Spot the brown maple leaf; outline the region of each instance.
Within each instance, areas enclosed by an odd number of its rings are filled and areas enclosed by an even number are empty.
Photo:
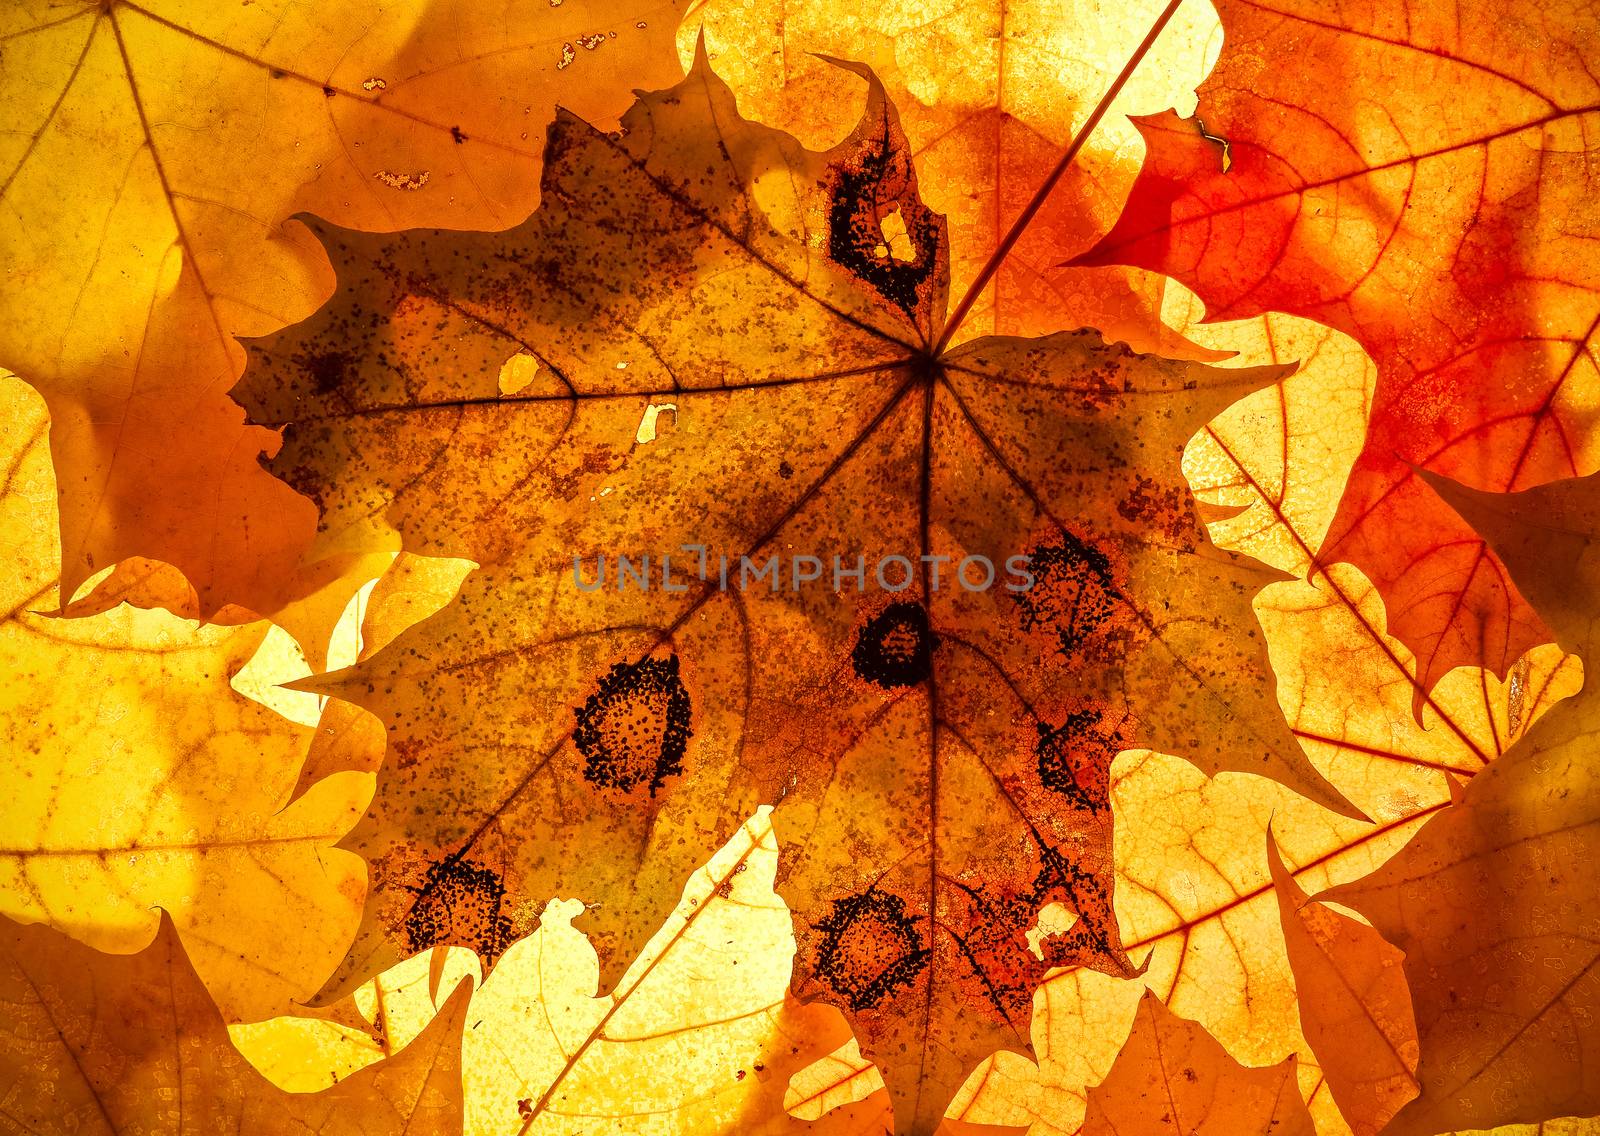
[[[449,999],[430,1026],[400,1053],[320,1093],[284,1093],[256,1071],[231,1044],[223,1021],[185,956],[172,921],[163,914],[154,942],[135,956],[100,954],[44,926],[27,927],[0,917],[0,1000],[7,1008],[0,1034],[0,1086],[7,1126],[42,1136],[144,1132],[199,1136],[230,1131],[272,1136],[457,1136],[463,1127],[459,1044],[472,984],[464,983]]]
[[[1296,1086],[1294,1057],[1269,1068],[1250,1069],[1239,1064],[1198,1024],[1176,1016],[1148,991],[1140,1001],[1131,1033],[1106,1079],[1088,1091],[1088,1106],[1081,1136],[1313,1136],[1315,1129]]]
[[[535,205],[540,136],[558,101],[601,119],[625,110],[633,86],[675,74],[672,37],[681,16],[675,0],[616,0],[516,6],[469,0],[400,0],[369,9],[267,0],[232,6],[186,0],[19,0],[0,10],[0,105],[5,107],[7,140],[0,154],[0,241],[6,273],[0,292],[0,362],[44,394],[53,418],[51,443],[59,484],[64,604],[97,571],[129,557],[161,561],[182,571],[151,574],[147,563],[118,580],[118,595],[205,618],[233,603],[280,619],[314,655],[362,573],[375,533],[315,550],[315,564],[302,564],[314,531],[314,511],[261,469],[258,458],[278,445],[225,395],[245,361],[234,336],[263,334],[302,317],[325,298],[331,281],[321,249],[301,227],[282,224],[297,208],[368,228],[514,223]],[[294,609],[343,579],[314,613]],[[599,38],[570,59],[572,40]]]
[[[492,962],[558,890],[594,901],[588,920],[607,987],[665,914],[703,848],[725,838],[759,802],[772,800],[799,945],[796,990],[842,1005],[889,1086],[904,1131],[931,1131],[971,1064],[999,1047],[1028,1051],[1031,994],[1048,967],[1073,962],[1130,975],[1113,912],[1108,767],[1117,751],[1146,746],[1182,755],[1206,771],[1245,770],[1276,778],[1335,810],[1355,810],[1311,768],[1283,720],[1250,599],[1279,575],[1209,542],[1179,469],[1184,443],[1206,420],[1287,368],[1223,370],[1136,354],[1087,330],[1030,340],[992,336],[946,351],[973,289],[947,320],[944,222],[923,205],[895,113],[869,71],[867,111],[851,136],[822,154],[744,118],[703,58],[679,87],[643,97],[612,135],[563,114],[549,133],[542,209],[509,233],[364,234],[315,225],[341,274],[335,298],[312,319],[258,343],[242,393],[258,420],[287,426],[279,466],[335,526],[380,510],[416,552],[469,557],[482,565],[449,606],[359,666],[313,684],[379,715],[391,745],[372,809],[349,841],[373,866],[363,930],[329,997],[405,955],[444,941],[472,946]],[[867,565],[861,586],[794,579],[792,556]],[[1032,587],[974,586],[970,560],[1002,565],[1030,556]],[[1029,943],[1035,918],[1053,903],[1080,916],[1068,932]],[[617,585],[615,554],[653,557],[649,589]],[[721,586],[723,553],[735,578],[781,557],[780,578]],[[334,382],[316,362],[337,350],[344,360]],[[607,556],[614,573],[592,587],[595,554]],[[910,237],[891,248],[888,217]]]
[[[1333,889],[1323,896],[1359,910],[1403,952],[1420,1036],[1419,1096],[1398,1113],[1385,1132],[1402,1136],[1596,1114],[1600,1103],[1600,948],[1595,937],[1600,911],[1591,867],[1600,851],[1600,784],[1594,750],[1600,707],[1591,679],[1580,693],[1550,711],[1513,747],[1462,789],[1457,803],[1431,819],[1401,852],[1366,877]],[[1509,569],[1518,587],[1554,630],[1560,643],[1593,668],[1600,620],[1592,603],[1600,578],[1600,476],[1563,481],[1513,494],[1485,494],[1424,471],[1422,478],[1484,538]]]
[[[455,594],[467,572],[474,566],[468,561],[419,557],[402,552],[370,590],[359,626],[358,659],[368,658],[403,631],[444,606]],[[375,772],[381,765],[385,749],[385,733],[381,722],[355,704],[340,700],[327,701],[318,719],[315,736],[308,750],[293,794],[296,798],[310,791],[316,783],[336,773],[346,771]]]
[[[1269,831],[1267,853],[1289,959],[1294,971],[1301,1023],[1342,1114],[1357,1136],[1375,1136],[1404,1104],[1416,1096],[1417,1033],[1402,965],[1404,956],[1367,925],[1310,899],[1288,870]]]
[[[1499,675],[1548,634],[1478,538],[1415,477],[1414,466],[1499,491],[1593,471],[1600,463],[1590,396],[1600,313],[1600,168],[1591,155],[1600,109],[1592,46],[1600,34],[1600,13],[1591,0],[1565,0],[1533,6],[1502,0],[1465,9],[1416,3],[1355,8],[1332,0],[1295,0],[1282,4],[1219,0],[1227,40],[1218,68],[1203,86],[1196,119],[1166,115],[1139,119],[1150,153],[1118,225],[1080,264],[1133,264],[1166,272],[1195,288],[1218,320],[1275,309],[1311,317],[1352,334],[1381,368],[1369,435],[1319,560],[1355,563],[1378,585],[1387,603],[1391,628],[1420,661],[1420,697],[1454,666],[1482,664]]]
[[[1300,578],[1270,587],[1256,602],[1288,721],[1318,767],[1378,822],[1364,825],[1321,810],[1265,779],[1228,776],[1208,780],[1184,762],[1154,754],[1121,754],[1112,771],[1112,807],[1117,823],[1117,908],[1128,954],[1147,963],[1143,980],[1173,1012],[1201,1023],[1240,1062],[1261,1067],[1299,1055],[1302,1089],[1320,1132],[1346,1130],[1328,1081],[1302,1033],[1302,1008],[1264,847],[1269,819],[1301,886],[1312,892],[1368,874],[1451,802],[1445,780],[1467,780],[1501,755],[1546,712],[1580,685],[1581,665],[1550,643],[1523,659],[1504,683],[1476,669],[1458,668],[1428,693],[1420,723],[1409,713],[1417,679],[1411,655],[1384,630],[1384,608],[1375,591],[1353,568],[1339,564],[1314,586]],[[1335,509],[1347,469],[1363,440],[1361,353],[1338,332],[1277,313],[1244,322],[1179,328],[1207,346],[1236,348],[1255,366],[1300,357],[1304,366],[1279,384],[1243,399],[1202,429],[1186,450],[1185,469],[1203,506],[1226,505],[1235,515],[1208,525],[1216,542],[1301,577]],[[1110,1068],[1120,1036],[1106,1024],[1131,1021],[1140,989],[1082,968],[1066,968],[1047,979],[1035,1002],[1036,1072],[1009,1053],[980,1071],[986,1115],[1020,1108],[1050,1129],[1077,1130],[1086,1089]],[[1335,406],[1349,408],[1346,419],[1329,415]]]

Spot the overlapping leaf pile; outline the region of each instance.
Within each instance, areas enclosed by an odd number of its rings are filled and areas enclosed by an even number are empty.
[[[0,20],[0,98],[21,127],[2,148],[7,331],[5,400],[5,747],[20,786],[2,807],[8,1017],[0,1036],[0,1109],[24,1131],[727,1132],[1439,1133],[1600,1115],[1593,852],[1600,802],[1586,756],[1599,499],[1594,471],[1600,91],[1586,57],[1600,14],[1578,3],[1353,11],[1318,0],[1274,10],[1230,0],[1126,6],[1028,1],[843,11],[834,3],[603,5],[171,6],[22,4]],[[278,678],[317,696],[300,727],[242,695]]]

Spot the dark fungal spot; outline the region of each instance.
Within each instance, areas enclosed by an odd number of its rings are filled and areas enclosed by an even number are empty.
[[[460,857],[452,857],[431,865],[405,919],[405,931],[410,951],[417,952],[441,943],[468,945],[491,963],[504,953],[514,936],[511,921],[504,912],[505,886],[498,872]]]
[[[1035,845],[1038,862],[1031,884],[1026,887],[978,885],[949,881],[952,924],[947,928],[973,967],[968,976],[951,975],[972,999],[986,1000],[1013,1024],[1028,1022],[1033,994],[1045,970],[1058,966],[1082,966],[1125,978],[1130,974],[1111,902],[1111,882],[1078,863],[1086,849],[1079,847],[1070,854],[1042,842]],[[1066,928],[1058,929],[1041,926],[1041,914],[1055,904],[1078,916]],[[1090,854],[1109,871],[1109,846],[1102,857]],[[1109,812],[1103,817],[1109,839]]]
[[[938,218],[917,199],[908,158],[893,148],[886,133],[866,141],[850,157],[833,165],[830,193],[828,256],[873,286],[881,295],[915,318],[924,284],[930,280],[937,266],[940,235]],[[898,212],[910,245],[907,256],[890,249],[884,228],[884,219]]]
[[[329,351],[300,357],[295,360],[312,379],[316,393],[325,395],[339,389],[349,374],[354,370],[357,360],[351,353],[337,351]]]
[[[1199,538],[1188,489],[1175,485],[1164,485],[1155,479],[1141,476],[1130,490],[1117,504],[1117,512],[1127,520],[1163,534],[1169,543],[1191,550]]]
[[[835,901],[832,912],[815,926],[826,934],[816,953],[815,971],[857,1011],[876,1006],[900,988],[911,984],[927,964],[930,953],[915,930],[915,920],[907,914],[903,898],[875,888]]]
[[[1100,551],[1068,534],[1063,534],[1061,542],[1034,548],[1029,563],[1035,582],[1030,589],[1016,594],[1024,630],[1044,629],[1056,633],[1062,655],[1069,655],[1114,614],[1115,594],[1109,559]]]
[[[330,86],[324,85],[322,88],[322,92],[326,98],[331,98],[336,96],[336,90]]]
[[[1121,739],[1114,734],[1108,736],[1099,730],[1103,715],[1093,709],[1069,713],[1061,726],[1053,728],[1042,722],[1037,725],[1039,739],[1035,750],[1040,779],[1045,788],[1062,795],[1072,804],[1082,809],[1101,810],[1108,806],[1109,770],[1113,760],[1122,747]]]
[[[450,132],[452,138],[457,145],[463,144],[468,138],[458,125],[452,125]]]
[[[1034,919],[1036,906],[1030,896],[1004,896],[983,888],[964,889],[971,905],[961,935],[954,936],[973,967],[972,977],[963,983],[970,995],[988,1001],[1004,1019],[1013,1022],[1026,1021],[1041,969],[1039,962],[1028,950],[1027,929]]]
[[[679,658],[675,654],[666,659],[647,658],[633,663],[615,663],[577,713],[574,741],[585,759],[583,777],[594,785],[628,792],[647,782],[652,797],[669,776],[681,774],[690,733],[691,700],[679,674]]]
[[[787,480],[793,477],[795,471],[792,465],[786,460],[780,460],[777,472],[780,478]]]
[[[931,672],[932,653],[938,646],[938,639],[932,634],[926,612],[921,603],[902,601],[890,605],[863,625],[859,632],[851,656],[852,667],[859,677],[887,689],[912,685],[926,680]]]

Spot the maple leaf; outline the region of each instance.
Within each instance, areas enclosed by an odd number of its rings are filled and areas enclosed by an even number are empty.
[[[837,73],[824,57],[847,56],[871,67],[898,108],[928,206],[948,219],[952,288],[959,294],[977,278],[1036,189],[1050,177],[1077,130],[1163,8],[1164,0],[1107,5],[1097,0],[998,0],[949,6],[859,6],[844,10],[826,0],[738,3],[713,0],[694,5],[677,38],[686,65],[702,32],[718,74],[736,91],[742,114],[822,147],[849,130],[860,102],[839,97]],[[1204,75],[1217,20],[1209,4],[1184,4],[1150,49],[1097,130],[1085,137],[1071,162],[962,322],[961,334],[1037,335],[1077,326],[1093,327],[1140,350],[1198,359],[1218,359],[1173,332],[1160,318],[1165,281],[1158,275],[1120,267],[1068,268],[1060,264],[1064,253],[1082,251],[1111,227],[1137,174],[1139,137],[1124,115],[1159,110],[1188,98]]]
[[[359,626],[358,659],[367,658],[397,637],[401,632],[450,602],[473,564],[455,559],[420,557],[402,552],[371,588]],[[315,738],[308,748],[293,796],[298,797],[326,778],[342,771],[374,772],[381,766],[385,750],[385,734],[382,722],[350,701],[328,700],[318,720]]]
[[[230,602],[271,614],[367,569],[374,533],[316,550],[316,564],[300,565],[315,528],[314,512],[257,464],[278,442],[225,396],[244,361],[234,335],[263,333],[303,317],[327,296],[329,270],[314,238],[283,220],[299,207],[367,228],[515,222],[535,205],[540,134],[558,99],[602,120],[626,107],[634,83],[673,76],[671,38],[679,19],[673,0],[599,4],[573,0],[512,18],[516,5],[420,0],[330,11],[290,0],[219,6],[203,0],[22,0],[0,13],[0,98],[8,128],[0,159],[0,242],[7,263],[0,322],[0,362],[43,392],[53,414],[52,451],[58,470],[65,603],[96,570],[133,556],[175,565],[193,587],[169,574],[120,580],[142,601],[206,618]],[[317,650],[353,587],[345,583],[314,612],[283,616]]]
[[[1600,17],[1586,0],[1528,6],[1501,0],[1465,12],[1413,3],[1358,10],[1327,0],[1272,5],[1219,0],[1227,40],[1218,68],[1202,87],[1196,119],[1167,115],[1139,120],[1151,152],[1115,230],[1078,263],[1127,263],[1158,269],[1194,286],[1217,319],[1276,309],[1309,316],[1354,335],[1379,364],[1379,382],[1367,442],[1318,562],[1353,562],[1377,583],[1386,600],[1392,629],[1420,661],[1421,692],[1456,665],[1484,665],[1499,675],[1547,634],[1484,546],[1413,474],[1417,466],[1489,489],[1515,489],[1596,469],[1591,387],[1600,310],[1600,273],[1592,249],[1600,233],[1600,182],[1590,153],[1600,94],[1585,48],[1600,31]],[[1329,91],[1360,91],[1361,97],[1329,97]]]
[[[1417,679],[1410,653],[1384,632],[1385,612],[1371,585],[1349,566],[1337,566],[1314,587],[1300,579],[1272,585],[1256,600],[1285,712],[1313,761],[1378,822],[1361,825],[1310,806],[1268,781],[1227,775],[1208,781],[1185,763],[1161,755],[1125,754],[1112,767],[1111,802],[1117,821],[1117,911],[1128,953],[1147,962],[1143,980],[1174,1012],[1200,1022],[1241,1062],[1265,1066],[1299,1053],[1302,1089],[1321,1133],[1348,1129],[1301,1031],[1302,1010],[1263,845],[1271,819],[1301,886],[1314,892],[1371,872],[1451,801],[1445,781],[1471,779],[1579,685],[1581,667],[1552,643],[1519,661],[1507,683],[1469,668],[1448,674],[1428,695],[1420,724],[1409,713]],[[1245,398],[1206,425],[1186,449],[1185,468],[1204,508],[1227,506],[1209,526],[1217,542],[1299,576],[1335,511],[1347,467],[1361,447],[1361,397],[1371,372],[1350,340],[1324,327],[1280,314],[1200,327],[1171,307],[1174,327],[1209,348],[1237,350],[1250,366],[1301,357],[1303,367],[1277,385]],[[1038,1068],[1005,1053],[973,1075],[985,1085],[972,1107],[975,1116],[1032,1116],[1040,1133],[1075,1133],[1081,1124],[1087,1087],[1104,1078],[1134,1012],[1140,988],[1075,966],[1050,977],[1036,997],[1033,1032]]]
[[[1199,1025],[1176,1016],[1148,991],[1141,1000],[1130,1036],[1105,1080],[1090,1091],[1083,1136],[1286,1136],[1314,1136],[1312,1120],[1296,1089],[1294,1058],[1269,1068],[1249,1069],[1239,1064]]]
[[[1332,889],[1325,897],[1356,909],[1404,953],[1422,1049],[1417,1074],[1422,1090],[1385,1131],[1397,1135],[1541,1120],[1600,1112],[1600,1081],[1592,1071],[1600,1041],[1595,1019],[1600,997],[1594,929],[1600,912],[1590,870],[1600,838],[1600,785],[1596,784],[1592,740],[1600,722],[1600,703],[1589,681],[1581,692],[1547,714],[1507,753],[1463,788],[1458,803],[1430,820],[1401,852],[1368,876]],[[1590,600],[1600,579],[1600,500],[1594,475],[1505,495],[1476,491],[1426,471],[1422,477],[1485,538],[1511,572],[1517,586],[1549,623],[1561,644],[1594,666],[1597,618]]]
[[[555,903],[537,932],[513,945],[475,996],[462,1054],[467,1132],[579,1130],[603,1121],[608,1132],[659,1131],[668,1116],[675,1132],[737,1131],[743,1136],[812,1132],[820,1136],[882,1132],[883,1098],[833,1110],[820,1126],[789,1116],[783,1104],[790,1078],[850,1039],[838,1010],[785,998],[794,940],[787,910],[771,889],[779,855],[768,816],[758,815],[690,879],[677,907],[611,993],[599,994],[596,955],[570,919],[584,907],[573,900]],[[394,966],[357,992],[356,1001],[370,1032],[322,1019],[284,1018],[230,1029],[236,1044],[277,1085],[302,1091],[338,1082],[410,1042],[438,1013],[438,988],[477,974],[477,957],[459,948],[439,948]]]
[[[1356,1136],[1374,1136],[1407,1101],[1416,1097],[1417,1033],[1399,951],[1384,941],[1374,929],[1309,898],[1289,873],[1269,832],[1268,857],[1289,959],[1294,970],[1302,1025],[1343,1114]]]
[[[8,1123],[36,1134],[151,1132],[195,1134],[236,1131],[269,1136],[450,1136],[461,1131],[460,1036],[471,984],[456,990],[431,1026],[400,1054],[319,1094],[287,1094],[256,1073],[230,1043],[222,1020],[184,954],[172,921],[163,914],[154,942],[132,957],[100,954],[44,927],[25,927],[0,918],[0,996],[8,1010],[0,1036],[0,1084]]]
[[[1116,905],[1127,952],[1147,963],[1143,981],[1177,1013],[1200,1022],[1239,1060],[1257,1066],[1301,1054],[1302,1086],[1321,1131],[1341,1131],[1346,1126],[1301,1032],[1302,1007],[1263,846],[1269,819],[1282,837],[1302,887],[1313,892],[1370,873],[1449,802],[1439,767],[1479,768],[1470,743],[1494,755],[1509,716],[1544,712],[1550,687],[1563,687],[1571,669],[1539,667],[1511,689],[1460,671],[1438,687],[1439,710],[1428,713],[1427,728],[1407,726],[1410,686],[1391,681],[1388,705],[1343,715],[1341,744],[1317,743],[1317,758],[1367,790],[1378,825],[1361,825],[1318,809],[1268,781],[1228,776],[1209,781],[1185,763],[1162,755],[1126,754],[1113,766],[1112,807],[1118,823]],[[1105,1076],[1141,988],[1074,966],[1048,977],[1036,1000],[1032,1027],[1037,1071],[1016,1060],[996,1061],[983,1116],[1018,1108],[1037,1118],[1043,1132],[1077,1132],[1087,1087]],[[1375,644],[1362,652],[1349,649],[1359,632],[1347,622],[1313,633],[1329,613],[1309,585],[1299,584],[1312,601],[1286,620],[1269,607],[1267,626],[1291,693],[1305,698],[1299,715],[1310,727],[1355,705],[1389,657]],[[1324,992],[1318,986],[1304,995],[1313,1004]]]
[[[311,732],[240,695],[229,684],[262,643],[267,627],[201,628],[165,613],[126,609],[71,621],[38,613],[55,605],[59,550],[43,401],[16,378],[0,375],[0,523],[7,567],[0,592],[0,747],[7,765],[6,792],[0,798],[0,912],[25,922],[44,921],[102,950],[130,951],[148,942],[157,927],[157,906],[166,909],[223,1013],[232,1020],[281,1013],[312,992],[340,955],[358,918],[362,885],[360,862],[332,847],[358,817],[369,790],[354,777],[325,781],[290,808],[283,808]]]
[[[921,202],[895,113],[868,71],[867,110],[851,137],[821,154],[743,118],[702,56],[681,86],[643,97],[612,136],[562,114],[550,130],[542,209],[509,233],[362,234],[312,222],[340,269],[335,298],[309,321],[258,342],[241,392],[257,420],[287,427],[277,466],[318,502],[330,527],[381,510],[416,553],[468,557],[481,565],[453,603],[362,665],[307,686],[360,704],[386,722],[391,748],[372,807],[349,841],[373,867],[360,938],[327,996],[439,941],[473,946],[492,963],[557,891],[596,902],[586,919],[607,988],[667,911],[697,853],[768,800],[786,859],[779,889],[795,912],[801,997],[841,1002],[890,1088],[906,1131],[930,1130],[973,1061],[1001,1046],[1027,1050],[1030,995],[1047,968],[1070,960],[1131,974],[1112,914],[1107,767],[1118,750],[1146,745],[1181,754],[1209,772],[1238,768],[1275,777],[1331,808],[1354,811],[1311,767],[1283,722],[1250,599],[1277,575],[1208,541],[1178,468],[1184,443],[1203,422],[1287,368],[1220,369],[1138,355],[1086,331],[1031,340],[989,337],[946,351],[944,224]],[[921,560],[902,588],[720,590],[713,572],[684,593],[576,587],[573,554],[677,552],[684,544],[755,558],[789,548]],[[978,554],[996,564],[1032,554],[1036,586],[1022,595],[934,585],[932,571]],[[1072,929],[1031,950],[1026,932],[1052,902],[1078,913]],[[335,349],[348,358],[335,386],[310,363]],[[887,247],[885,218],[898,215],[912,243],[898,254]]]
[[[605,1116],[610,1132],[648,1131],[664,1113],[674,1114],[680,1130],[745,1131],[738,1121],[750,1111],[776,1118],[775,1131],[790,1127],[772,1095],[767,1069],[755,1069],[784,1009],[792,935],[787,911],[771,890],[778,854],[769,819],[762,815],[743,827],[689,882],[671,915],[609,993],[600,993],[598,958],[569,921],[584,905],[572,900],[496,965],[474,1005],[493,1032],[468,1053],[468,1121],[487,1131],[504,1130],[516,1116],[526,1129],[537,1123],[558,1127],[568,1115]],[[529,993],[542,990],[547,1011],[530,1012]],[[672,1004],[678,1028],[662,1031],[658,1023]],[[823,1036],[844,1032],[836,1010]]]

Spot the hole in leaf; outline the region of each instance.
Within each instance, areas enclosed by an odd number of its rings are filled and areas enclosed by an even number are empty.
[[[536,358],[526,352],[519,352],[506,359],[501,366],[498,377],[498,390],[503,395],[513,395],[525,389],[538,374],[539,364]]]

